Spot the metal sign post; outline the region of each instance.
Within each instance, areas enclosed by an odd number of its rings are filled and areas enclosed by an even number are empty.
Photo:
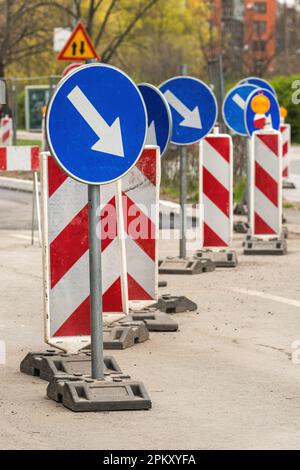
[[[187,176],[187,147],[185,146],[180,148],[180,209],[181,213],[180,222],[181,227],[180,228],[180,258],[185,259],[186,257],[186,192],[187,180],[186,182]]]
[[[89,231],[89,263],[90,285],[90,301],[91,323],[91,353],[92,379],[104,379],[103,341],[103,319],[102,296],[102,287],[101,248],[101,229],[100,232],[100,244],[97,235],[97,227],[99,220],[99,216],[97,216],[97,211],[100,205],[100,186],[88,185],[88,209]]]

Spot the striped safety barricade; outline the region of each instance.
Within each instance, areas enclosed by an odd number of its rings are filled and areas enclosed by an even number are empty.
[[[282,138],[282,175],[285,180],[289,177],[289,153],[291,142],[291,128],[290,124],[285,123],[281,123],[280,128],[280,130]]]
[[[13,142],[13,123],[12,118],[7,115],[2,118],[1,117],[0,126],[0,144],[4,146],[11,146]]]
[[[158,299],[158,249],[159,227],[159,200],[160,178],[160,152],[158,147],[146,146],[139,160],[133,169],[123,177],[121,181],[122,187],[122,195],[124,214],[124,225],[126,240],[126,250],[128,285],[128,297],[131,304],[135,306],[139,303],[142,307],[151,304]]]
[[[200,159],[199,166],[200,174],[199,183],[200,185],[199,198],[201,214],[200,218],[202,226],[202,240],[200,248],[207,249],[225,249],[230,248],[232,240],[233,224],[233,160],[232,139],[228,134],[209,134],[200,143]]]
[[[59,167],[52,156],[43,152],[42,162],[43,176],[43,217],[44,221],[43,240],[44,266],[44,285],[45,337],[46,342],[67,352],[76,352],[90,342],[90,297],[89,274],[88,200],[87,187],[69,177]],[[103,319],[105,324],[111,323],[125,316],[128,312],[126,264],[124,248],[124,237],[119,237],[120,223],[122,219],[121,202],[121,192],[117,190],[118,183],[101,186],[101,212],[99,208],[99,231],[101,226],[103,307]]]
[[[250,229],[252,237],[266,238],[267,239],[276,236],[280,237],[282,228],[282,140],[280,131],[264,129],[253,134],[251,141],[251,156],[250,197],[251,201],[250,208]]]

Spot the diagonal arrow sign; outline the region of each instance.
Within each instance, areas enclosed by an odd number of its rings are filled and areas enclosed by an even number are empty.
[[[118,117],[110,127],[105,120],[95,108],[78,86],[76,86],[68,95],[68,99],[99,138],[99,140],[92,146],[92,150],[100,152],[107,153],[124,158],[124,153],[121,129],[120,124],[120,120]]]
[[[180,125],[186,127],[194,128],[198,129],[202,129],[202,124],[198,106],[195,107],[192,111],[169,90],[167,90],[164,95],[170,105],[184,118]]]

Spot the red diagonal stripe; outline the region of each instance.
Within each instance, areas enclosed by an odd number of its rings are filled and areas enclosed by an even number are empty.
[[[278,136],[277,134],[273,135],[269,134],[261,135],[262,134],[257,134],[257,137],[272,151],[274,155],[278,156]]]
[[[228,162],[230,161],[230,139],[227,137],[215,137],[211,136],[213,137],[206,137],[205,140],[207,142]]]
[[[31,169],[36,171],[39,170],[39,163],[40,165],[39,156],[39,147],[31,147]]]
[[[135,299],[144,300],[153,300],[153,297],[150,296],[148,292],[145,291],[141,285],[137,283],[135,279],[128,273],[127,277],[128,279],[128,296],[129,300],[137,300]]]
[[[284,169],[283,172],[283,177],[288,177],[289,175],[289,168],[288,167]]]
[[[156,181],[156,149],[144,149],[144,150],[140,158],[136,164],[136,167],[145,175],[147,179],[149,179],[154,186],[155,186],[157,182]]]
[[[90,297],[87,297],[78,308],[74,311],[54,334],[55,337],[66,336],[86,336],[90,335]]]
[[[54,336],[78,336],[82,335],[86,336],[90,335],[90,298],[89,295],[67,319],[55,333]],[[121,284],[121,280],[119,277],[103,295],[103,313],[119,312],[123,312]]]
[[[283,133],[287,128],[287,126],[285,125],[281,125],[280,128],[280,132]]]
[[[117,236],[117,224],[116,209],[115,196],[101,209],[101,241],[102,253]]]
[[[276,181],[264,170],[262,166],[260,166],[258,162],[255,162],[255,186],[278,208],[278,185]]]
[[[54,192],[65,182],[68,177],[66,173],[58,166],[55,160],[51,155],[49,158],[48,156],[48,181],[49,193],[49,197],[51,197]]]
[[[285,142],[283,145],[283,156],[285,156],[288,152],[288,142]]]
[[[8,140],[10,135],[10,131],[7,131],[3,133],[2,138],[3,143],[4,143]]]
[[[205,222],[204,224],[204,241],[203,246],[206,247],[227,247],[228,245],[211,229]]]
[[[255,234],[259,235],[268,234],[275,234],[277,233],[256,213],[255,213],[255,222],[254,220],[255,226]]]
[[[51,277],[51,287],[52,289],[66,273],[79,259],[88,249],[89,244],[88,237],[88,206],[86,205],[54,240],[50,245],[50,255]]]
[[[123,195],[124,226],[125,231],[142,250],[155,262],[155,247],[156,243],[155,238],[155,226],[152,222],[124,192]],[[126,198],[124,201],[124,197]]]
[[[206,196],[228,217],[229,217],[230,196],[229,191],[203,166],[203,191]]]
[[[5,147],[0,147],[0,171],[6,171],[7,167],[7,152]]]

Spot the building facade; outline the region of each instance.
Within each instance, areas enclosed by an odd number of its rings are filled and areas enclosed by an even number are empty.
[[[237,75],[255,75],[262,76],[273,72],[275,63],[276,45],[276,20],[277,0],[213,0],[213,21],[215,25],[220,31],[220,39],[223,51],[225,69],[231,76],[231,71]]]

